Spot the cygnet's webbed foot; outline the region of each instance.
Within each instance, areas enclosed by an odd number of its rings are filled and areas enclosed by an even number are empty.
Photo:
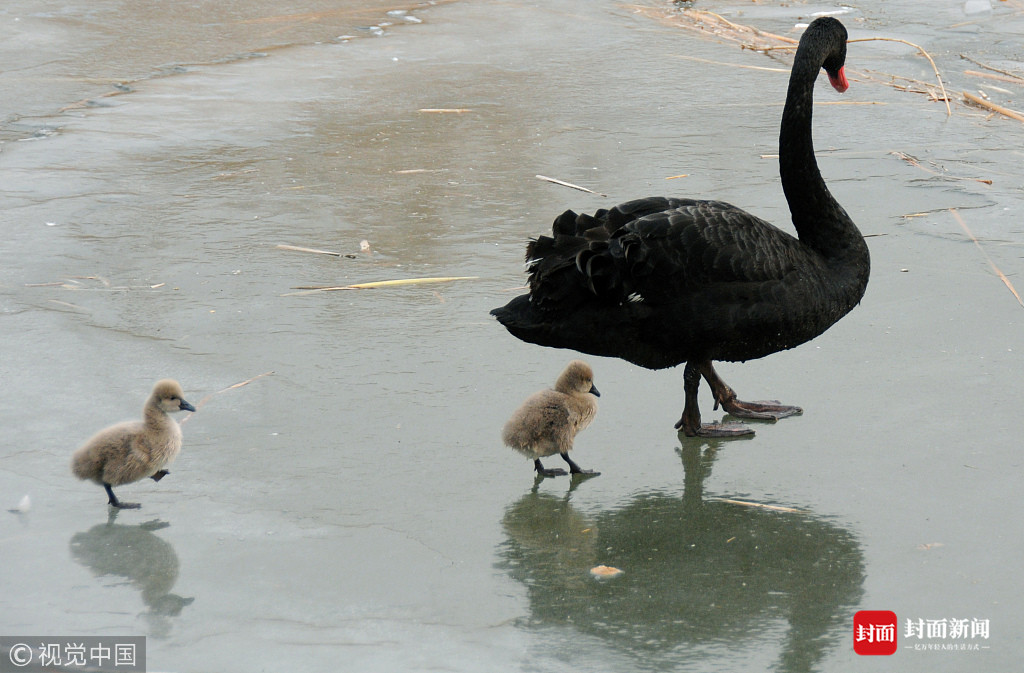
[[[141,503],[131,503],[120,501],[114,494],[110,484],[103,483],[104,487],[108,495],[108,505],[120,509],[136,509],[141,508]]]
[[[745,402],[734,398],[721,403],[722,409],[736,417],[756,420],[773,421],[795,415],[800,415],[803,411],[801,407],[785,405],[776,400]],[[715,410],[719,405],[716,400]]]
[[[583,469],[570,458],[567,453],[561,453],[560,455],[570,467],[570,474],[590,477],[595,476],[599,476],[601,473],[593,470],[587,470]]]
[[[149,477],[156,482],[159,482],[162,478],[171,473],[165,469],[161,469],[154,473],[154,474]]]
[[[534,463],[535,465],[535,470],[541,477],[547,477],[564,476],[568,474],[564,469],[558,468],[545,468],[539,459],[535,459]]]

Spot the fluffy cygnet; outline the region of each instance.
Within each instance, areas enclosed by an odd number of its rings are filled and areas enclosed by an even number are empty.
[[[176,458],[182,446],[182,435],[179,424],[167,414],[183,410],[196,411],[184,398],[181,386],[175,380],[165,379],[156,383],[143,409],[143,420],[123,422],[100,431],[73,454],[71,465],[73,473],[80,479],[88,479],[104,486],[109,498],[109,505],[120,508],[138,508],[141,504],[118,501],[111,487],[137,481],[149,477],[157,482],[169,473],[165,468]]]
[[[598,390],[593,384],[593,373],[591,367],[583,361],[576,360],[571,362],[558,378],[554,388],[541,391],[528,398],[505,425],[502,433],[505,444],[533,459],[536,472],[546,477],[566,474],[565,470],[543,468],[540,458],[559,454],[569,466],[571,474],[599,475],[594,470],[582,470],[569,456],[576,434],[588,426],[596,414]]]

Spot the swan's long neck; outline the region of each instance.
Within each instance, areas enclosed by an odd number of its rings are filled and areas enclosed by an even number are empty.
[[[786,104],[783,114],[780,136],[780,171],[784,192],[790,207],[793,222],[801,241],[828,258],[845,258],[852,252],[851,247],[866,250],[862,236],[846,212],[832,196],[820,174],[815,157],[812,139],[813,88],[825,56],[800,49],[797,54],[791,74]]]

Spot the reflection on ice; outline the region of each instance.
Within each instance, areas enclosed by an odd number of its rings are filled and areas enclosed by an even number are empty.
[[[678,661],[677,655],[754,644],[777,628],[781,619],[789,623],[778,668],[784,671],[812,670],[829,650],[846,641],[846,626],[860,597],[864,578],[863,555],[852,533],[809,513],[784,513],[703,498],[703,482],[710,473],[719,442],[683,439],[681,452],[685,476],[683,493],[654,492],[635,495],[626,505],[588,515],[572,506],[571,491],[561,498],[537,491],[537,486],[508,508],[503,522],[507,540],[501,552],[507,572],[527,587],[530,609],[528,627],[566,626],[599,638],[612,647],[648,661]],[[590,577],[589,568],[606,563],[626,571],[616,582],[598,582]]]
[[[144,615],[154,636],[167,636],[170,630],[170,617],[178,616],[184,608],[195,600],[191,597],[183,597],[171,592],[179,573],[179,559],[171,544],[152,533],[170,525],[166,522],[155,520],[136,525],[116,524],[117,510],[112,510],[107,522],[78,533],[72,537],[69,545],[73,559],[91,571],[97,577],[125,578],[130,586],[138,590],[147,609]]]

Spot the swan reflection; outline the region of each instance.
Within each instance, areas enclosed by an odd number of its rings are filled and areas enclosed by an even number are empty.
[[[503,522],[506,539],[501,550],[503,568],[527,588],[530,612],[527,627],[566,626],[595,637],[629,655],[677,661],[678,656],[755,646],[771,634],[785,630],[778,671],[812,670],[829,650],[848,640],[850,620],[861,596],[864,576],[863,554],[853,534],[832,522],[807,511],[781,511],[703,497],[703,487],[721,440],[682,438],[683,491],[657,491],[638,494],[621,506],[591,513],[573,507],[571,490],[562,497],[541,492],[536,487],[507,509]],[[623,569],[626,573],[610,581],[593,580],[588,570],[601,563]]]

